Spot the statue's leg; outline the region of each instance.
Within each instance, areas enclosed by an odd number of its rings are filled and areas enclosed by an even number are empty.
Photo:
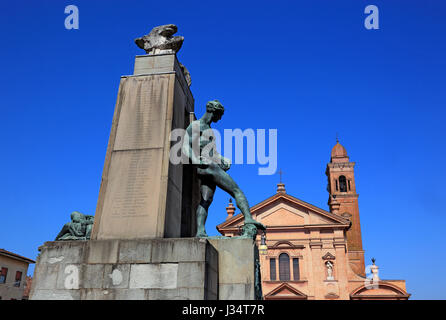
[[[86,227],[86,236],[85,236],[87,240],[88,238],[88,241],[91,237],[91,233],[93,225],[94,224],[88,224]]]
[[[237,206],[241,211],[244,216],[245,220],[245,224],[251,223],[262,229],[266,228],[259,222],[253,219],[250,210],[249,204],[245,195],[231,176],[218,166],[213,166],[213,176],[215,184],[223,190],[230,194],[235,200]]]
[[[207,218],[209,205],[212,203],[214,193],[216,188],[215,184],[209,178],[201,179],[201,184],[200,188],[201,200],[198,206],[197,211],[197,232],[195,237],[208,237],[205,230],[205,223]]]

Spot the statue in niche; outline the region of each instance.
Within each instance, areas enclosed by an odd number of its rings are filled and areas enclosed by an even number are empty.
[[[325,264],[327,269],[327,279],[325,280],[334,280],[333,273],[333,263],[331,261],[327,261]]]
[[[219,154],[216,149],[215,137],[211,128],[211,123],[219,121],[222,117],[225,110],[222,104],[217,99],[207,102],[205,114],[198,120],[192,122],[187,128],[183,145],[182,152],[192,163],[197,169],[198,176],[201,183],[200,188],[201,200],[197,209],[197,230],[196,237],[205,238],[208,236],[205,230],[205,224],[210,206],[217,186],[228,193],[235,199],[237,207],[240,209],[244,217],[244,224],[241,237],[246,238],[255,238],[257,234],[257,229],[265,230],[265,226],[252,218],[249,205],[246,196],[233,179],[227,172],[230,168],[230,160]]]
[[[183,36],[173,36],[178,30],[177,26],[173,24],[168,24],[166,25],[158,26],[152,29],[149,34],[139,38],[135,39],[135,43],[139,48],[144,49],[147,54],[153,54],[174,53],[178,52],[183,44],[184,38]],[[183,64],[179,63],[184,75],[186,82],[190,88],[191,82],[191,77],[189,72]]]
[[[89,215],[85,215],[79,212],[75,211],[71,213],[71,222],[66,223],[55,239],[55,241],[66,240],[89,240],[94,221],[94,216]]]

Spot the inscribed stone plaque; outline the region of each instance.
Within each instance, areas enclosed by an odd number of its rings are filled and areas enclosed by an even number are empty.
[[[183,191],[183,165],[174,166],[169,163],[170,130],[177,128],[185,128],[188,124],[185,119],[193,109],[193,97],[185,81],[175,54],[137,56],[135,63],[135,76],[122,76],[104,168],[92,236],[93,240],[120,239],[135,239],[142,238],[190,236],[193,232],[185,227],[184,220],[192,221],[189,212],[183,210],[184,203],[192,203],[192,193]]]
[[[128,238],[134,238],[139,236],[146,237],[154,236],[156,232],[159,203],[162,156],[162,149],[146,149],[142,150],[114,151],[112,156],[105,197],[101,224],[99,233],[103,239],[110,239],[117,235]]]
[[[132,93],[124,95],[119,120],[114,150],[128,150],[150,148],[162,148],[164,143],[164,129],[166,116],[169,75],[159,75],[155,76],[132,77],[127,79],[124,83],[123,92]]]
[[[168,55],[146,55],[136,56],[135,60],[134,71],[134,75],[148,74],[153,73],[169,72],[174,71],[175,57],[174,55]]]

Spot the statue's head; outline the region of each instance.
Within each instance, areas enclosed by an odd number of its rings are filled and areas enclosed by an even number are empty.
[[[83,218],[83,214],[79,212],[75,211],[71,213],[71,220],[74,222],[81,222],[81,221]]]
[[[206,111],[213,114],[212,121],[215,122],[216,122],[220,120],[224,113],[224,108],[222,104],[217,100],[210,100],[206,105]]]

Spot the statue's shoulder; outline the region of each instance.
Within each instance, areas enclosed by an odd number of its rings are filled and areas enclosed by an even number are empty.
[[[199,118],[198,120],[195,120],[191,122],[188,126],[186,130],[189,131],[191,131],[193,127],[197,126],[195,127],[200,128],[200,124],[201,125]]]

